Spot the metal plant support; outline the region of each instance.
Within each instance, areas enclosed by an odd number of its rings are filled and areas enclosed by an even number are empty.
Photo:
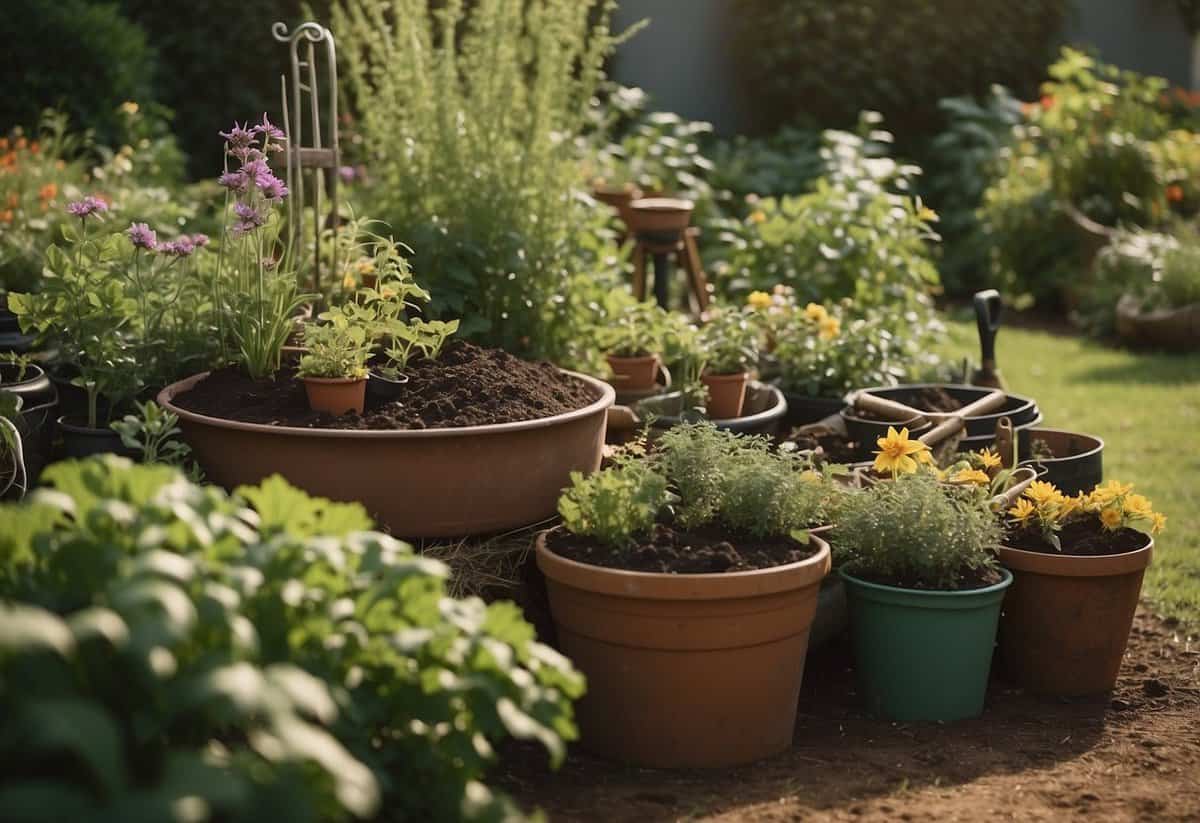
[[[314,22],[305,22],[289,33],[286,23],[276,21],[271,30],[276,41],[288,44],[290,57],[290,96],[289,77],[281,77],[282,112],[287,140],[287,184],[291,192],[288,202],[289,234],[297,252],[304,247],[304,224],[306,177],[311,186],[311,200],[313,219],[313,290],[321,295],[326,281],[322,274],[322,224],[321,211],[322,193],[327,187],[331,210],[328,222],[334,236],[330,258],[330,277],[335,276],[338,269],[338,248],[336,237],[339,225],[338,192],[340,153],[338,130],[338,83],[335,41],[329,29]],[[325,44],[324,55],[327,72],[328,118],[323,131],[320,87],[318,83],[317,44]],[[304,145],[304,109],[306,101],[310,117],[311,145]]]

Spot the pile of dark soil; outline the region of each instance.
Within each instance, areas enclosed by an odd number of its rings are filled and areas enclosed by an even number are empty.
[[[807,434],[797,431],[790,435],[785,442],[794,444],[797,449],[803,451],[813,451],[818,464],[829,463],[852,463],[864,459],[858,444],[837,433],[817,434]]]
[[[1042,553],[1078,556],[1094,556],[1120,554],[1136,551],[1144,547],[1147,539],[1145,534],[1133,528],[1122,528],[1111,531],[1105,530],[1095,517],[1066,523],[1058,534],[1062,547],[1061,551],[1047,542],[1036,527],[1022,527],[1010,526],[1005,541],[1005,545],[1022,550]]]
[[[448,344],[437,361],[424,359],[410,362],[406,373],[409,378],[397,400],[380,404],[369,400],[363,415],[349,414],[336,417],[310,410],[302,382],[295,375],[295,360],[287,363],[273,378],[254,381],[233,365],[216,371],[190,391],[175,398],[177,406],[207,416],[250,423],[296,427],[346,429],[417,429],[473,426],[539,419],[581,408],[596,400],[593,390],[584,382],[561,373],[552,364],[528,362],[500,350],[482,348],[457,340]]]
[[[640,572],[692,574],[736,572],[768,568],[800,561],[816,553],[809,546],[787,539],[761,539],[731,535],[715,527],[706,527],[692,531],[675,530],[662,524],[655,526],[649,539],[632,546],[615,548],[586,537],[579,537],[559,528],[547,535],[547,548],[565,558],[586,564]]]

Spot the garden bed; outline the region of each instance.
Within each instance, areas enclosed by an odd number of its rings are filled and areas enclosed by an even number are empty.
[[[506,750],[500,781],[528,807],[541,806],[553,821],[661,821],[687,819],[754,821],[879,819],[924,820],[1007,819],[1054,819],[1074,812],[1092,819],[1188,820],[1200,815],[1200,796],[1194,778],[1200,766],[1200,743],[1193,730],[1200,703],[1200,649],[1195,640],[1178,635],[1176,626],[1143,613],[1136,620],[1116,693],[1098,700],[1066,702],[1033,698],[994,676],[988,708],[982,717],[949,725],[884,723],[863,713],[846,644],[832,644],[826,651],[809,655],[792,749],[751,767],[722,771],[656,771],[620,767],[574,749],[560,772],[549,772],[534,746],[517,745]]]
[[[586,383],[563,373],[550,364],[525,361],[497,349],[486,349],[458,340],[447,345],[438,360],[420,359],[412,361],[406,370],[408,381],[402,386],[398,400],[384,403],[368,403],[363,415],[350,414],[335,416],[311,410],[302,384],[295,376],[295,362],[289,362],[272,378],[253,380],[237,365],[214,371],[190,391],[177,397],[177,405],[194,413],[239,422],[295,427],[364,430],[454,428],[540,419],[586,407],[595,400],[595,393]]]

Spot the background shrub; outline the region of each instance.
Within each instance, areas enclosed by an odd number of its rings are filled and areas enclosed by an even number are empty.
[[[882,112],[907,146],[910,136],[935,133],[943,120],[936,104],[941,98],[968,94],[982,97],[993,83],[1004,84],[1026,99],[1035,92],[1071,4],[1066,0],[849,0],[833,3],[822,0],[739,0],[736,6],[739,63],[745,67],[746,88],[768,128],[787,122],[809,121],[828,127],[848,127],[863,108]]]
[[[146,104],[151,103],[158,69],[155,54],[144,31],[122,14],[117,3],[99,3],[86,0],[6,0],[0,19],[0,41],[5,45],[0,55],[0,75],[8,79],[0,99],[0,124],[36,126],[45,107],[62,106],[76,128],[93,128],[99,142],[112,143],[122,130],[119,107],[125,100]],[[172,17],[179,4],[159,4],[171,8]]]

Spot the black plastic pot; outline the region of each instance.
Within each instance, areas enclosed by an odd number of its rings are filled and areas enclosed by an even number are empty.
[[[885,437],[890,427],[900,430],[906,427],[912,440],[932,428],[931,423],[917,424],[916,419],[901,422],[876,420],[860,417],[850,409],[843,409],[840,414],[844,422],[849,440],[858,444],[859,456],[865,459],[875,451],[878,438]]]
[[[92,428],[78,422],[78,417],[71,423],[66,416],[60,416],[56,422],[61,439],[60,458],[65,459],[83,458],[99,454],[116,454],[127,457],[136,456],[133,451],[124,446],[119,435],[113,430],[106,428]]]
[[[0,389],[18,395],[22,402],[17,428],[21,436],[27,482],[32,485],[40,475],[42,468],[50,461],[54,430],[53,422],[57,415],[58,405],[56,389],[42,369],[36,366],[27,367],[24,379],[17,380],[18,368],[12,364],[2,364],[0,368]]]
[[[1030,423],[1040,414],[1036,402],[1031,398],[1008,393],[1004,405],[995,411],[968,418],[966,422],[966,436],[970,437],[994,434],[996,425],[1001,417],[1009,417],[1015,429]],[[893,387],[875,387],[864,389],[868,393],[915,407],[920,390],[928,388],[940,389],[964,405],[979,399],[993,390],[988,388],[956,384],[944,384],[925,383],[921,384],[905,384]]]
[[[395,401],[403,392],[403,388],[408,381],[408,376],[401,374],[395,379],[387,377],[372,368],[369,373],[366,389],[367,395],[372,401],[379,403],[386,403]]]
[[[753,380],[747,387],[742,417],[711,421],[717,428],[737,433],[774,434],[787,411],[787,403],[781,391],[776,387]],[[676,391],[644,399],[636,403],[635,410],[641,419],[653,418],[653,427],[658,428],[669,428],[681,423],[682,401],[681,393]]]
[[[30,349],[34,341],[33,336],[24,334],[21,331],[18,317],[6,307],[7,296],[0,293],[0,352],[11,352],[24,353]]]
[[[845,407],[845,401],[840,397],[827,397],[819,396],[815,397],[799,393],[784,392],[784,396],[787,402],[787,412],[785,416],[785,424],[794,427],[815,423],[839,412]]]
[[[1054,484],[1065,494],[1071,495],[1089,491],[1103,481],[1102,461],[1104,441],[1097,436],[1062,430],[1031,427],[1024,433],[1029,445],[1026,453],[1032,455],[1034,441],[1042,441],[1055,457],[1038,459],[1030,457],[1021,464],[1031,466],[1044,473],[1041,479]]]

